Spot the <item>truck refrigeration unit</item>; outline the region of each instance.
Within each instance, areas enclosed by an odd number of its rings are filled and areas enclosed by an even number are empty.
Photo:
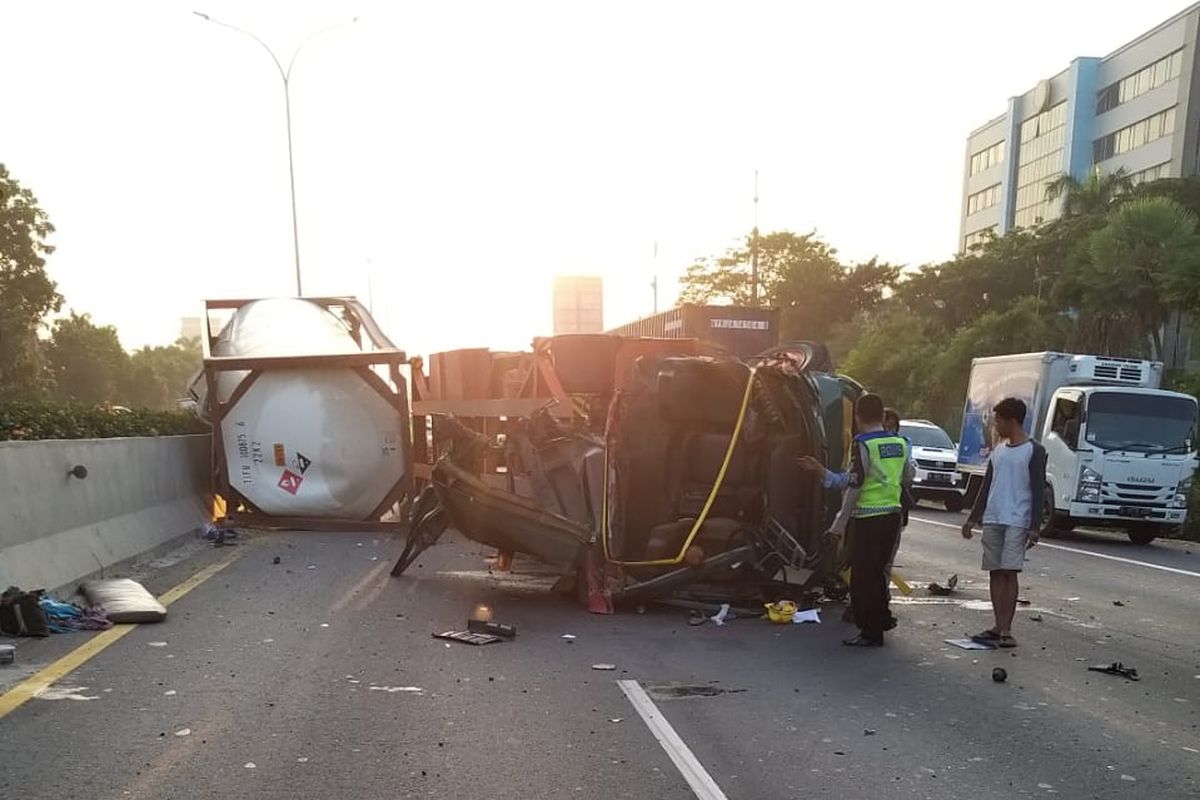
[[[1162,363],[1109,357],[1044,352],[973,359],[967,393],[958,462],[967,484],[967,500],[972,503],[979,489],[996,439],[991,419],[993,406],[1006,397],[1017,397],[1027,404],[1026,431],[1044,445],[1048,455],[1044,523],[1047,534],[1080,526],[1122,528],[1135,543],[1146,544],[1184,522],[1192,480],[1197,468],[1197,400],[1191,396],[1161,389]]]

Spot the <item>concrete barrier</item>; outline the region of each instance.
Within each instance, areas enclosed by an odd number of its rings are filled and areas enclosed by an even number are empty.
[[[0,442],[0,589],[13,584],[25,589],[65,587],[80,578],[150,550],[205,524],[211,507],[210,438],[206,436],[165,437],[23,442]],[[77,464],[87,469],[87,476],[81,479],[69,473]]]

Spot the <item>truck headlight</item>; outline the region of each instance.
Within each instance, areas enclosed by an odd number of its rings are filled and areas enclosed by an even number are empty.
[[[1079,502],[1090,503],[1099,503],[1101,499],[1101,489],[1102,477],[1098,472],[1089,467],[1084,467],[1081,472],[1079,481],[1077,498]]]
[[[1187,508],[1189,505],[1190,494],[1192,490],[1193,482],[1193,478],[1189,476],[1180,481],[1177,487],[1173,503],[1174,507],[1179,508]]]

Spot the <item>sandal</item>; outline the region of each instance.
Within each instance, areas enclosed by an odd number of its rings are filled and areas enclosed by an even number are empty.
[[[1018,647],[1017,642],[1012,635],[1002,635],[998,637],[997,646],[1000,648],[1008,649]]]
[[[969,637],[973,641],[978,642],[998,644],[1002,639],[1001,635],[993,629],[989,629]]]

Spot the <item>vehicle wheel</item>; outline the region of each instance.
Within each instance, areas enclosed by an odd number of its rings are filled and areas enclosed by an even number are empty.
[[[1065,518],[1057,514],[1054,504],[1053,491],[1051,487],[1047,485],[1044,492],[1041,536],[1047,538],[1051,538],[1060,533],[1070,529],[1074,526]]]
[[[1157,538],[1159,531],[1155,528],[1149,527],[1130,528],[1127,532],[1129,538],[1135,545],[1144,546],[1149,544]]]
[[[964,500],[963,496],[956,493],[950,495],[945,499],[944,503],[946,510],[952,513],[960,513],[964,508]]]

